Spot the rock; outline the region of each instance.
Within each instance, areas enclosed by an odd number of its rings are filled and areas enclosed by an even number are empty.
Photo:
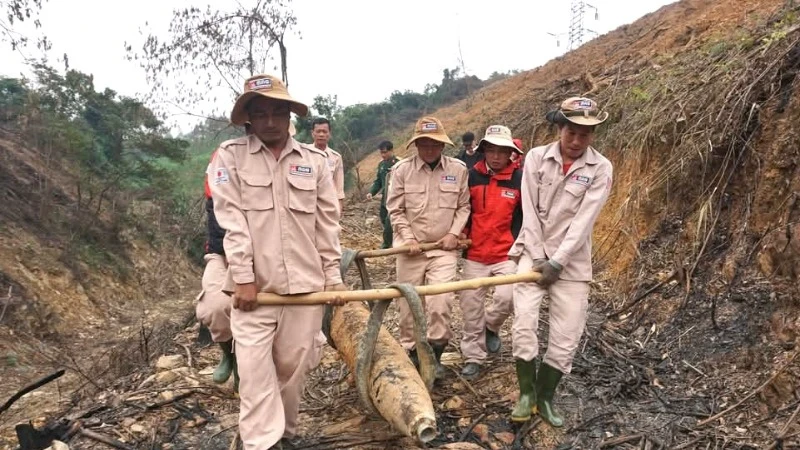
[[[54,442],[53,440],[51,446],[44,450],[70,450],[70,447],[66,444],[60,441],[55,440]]]
[[[440,449],[459,450],[483,450],[483,447],[473,443],[465,442],[455,442],[436,447]]]
[[[156,376],[156,382],[162,384],[168,384],[172,383],[181,378],[179,374],[171,370],[167,370],[159,373]]]
[[[183,363],[184,356],[180,355],[163,355],[156,361],[156,368],[162,370],[169,370],[174,369],[180,367]]]
[[[497,439],[505,444],[509,446],[513,444],[515,439],[515,435],[513,433],[507,432],[499,432],[494,435],[496,439]]]
[[[472,433],[481,440],[480,441],[488,444],[490,442],[488,425],[480,423],[473,428]]]
[[[470,417],[463,417],[458,420],[458,425],[460,428],[464,428],[468,427],[471,423],[471,419],[472,420]]]
[[[464,400],[457,395],[452,397],[445,401],[442,407],[446,410],[457,410],[462,408],[465,404]]]
[[[370,227],[374,226],[377,221],[377,218],[373,217],[370,217],[365,220],[365,226]]]
[[[137,434],[141,434],[145,432],[145,428],[143,425],[139,424],[134,424],[130,427],[130,431]]]
[[[165,401],[169,401],[175,398],[177,394],[173,391],[164,391],[160,393],[159,394],[159,400]]]

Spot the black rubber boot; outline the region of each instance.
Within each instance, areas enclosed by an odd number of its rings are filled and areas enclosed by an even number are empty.
[[[436,364],[435,379],[441,379],[445,377],[446,371],[444,367],[441,363],[441,357],[447,344],[431,344],[432,350],[433,348]]]
[[[485,330],[485,338],[487,350],[490,353],[495,354],[499,352],[501,348],[501,340],[499,334],[491,330],[487,327]]]
[[[235,358],[232,351],[232,341],[227,341],[218,343],[222,352],[222,356],[220,361],[212,376],[213,382],[220,384],[225,383],[230,377],[236,364]]]
[[[475,379],[480,373],[481,365],[477,363],[472,362],[468,362],[463,366],[461,373],[463,377],[469,380]]]
[[[520,392],[519,399],[511,414],[512,421],[517,422],[524,422],[530,420],[532,414],[536,412],[537,406],[536,379],[537,381],[536,366],[536,360],[527,361],[520,359],[516,359],[516,369]]]
[[[563,375],[560,371],[547,364],[542,362],[540,366],[536,380],[536,395],[538,408],[538,412],[545,421],[556,427],[562,427],[564,422],[563,418],[554,408],[552,403],[555,391]]]

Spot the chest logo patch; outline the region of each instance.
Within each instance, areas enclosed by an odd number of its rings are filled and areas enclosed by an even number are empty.
[[[457,182],[457,177],[453,175],[443,175],[441,178],[441,182],[447,184],[456,184]]]
[[[514,191],[505,189],[501,191],[501,197],[505,198],[514,199],[516,198],[516,194]]]
[[[290,165],[290,172],[289,170],[290,175],[309,177],[313,175],[312,167],[308,166],[297,165],[293,164],[294,165]]]
[[[585,186],[589,186],[592,182],[592,178],[587,176],[572,174],[569,179],[568,182],[578,184]]]

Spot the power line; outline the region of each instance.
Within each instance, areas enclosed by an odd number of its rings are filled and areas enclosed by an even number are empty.
[[[581,46],[587,33],[591,33],[597,35],[598,33],[585,27],[584,21],[587,8],[594,10],[595,21],[599,19],[599,13],[598,8],[582,0],[571,0],[570,9],[569,32],[555,33],[548,32],[547,34],[555,38],[557,46],[560,46],[562,36],[568,36],[568,50],[572,50]]]

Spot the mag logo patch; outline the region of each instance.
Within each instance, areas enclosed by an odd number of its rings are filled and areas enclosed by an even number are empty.
[[[294,165],[290,165],[290,175],[309,177],[313,175],[312,167],[308,166]]]
[[[573,174],[573,175],[570,176],[569,182],[586,186],[588,186],[591,184],[592,178],[587,176]]]
[[[422,126],[422,131],[425,132],[434,132],[438,130],[438,127],[436,123],[430,122],[432,123],[423,123]]]
[[[267,90],[272,89],[272,80],[268,78],[261,78],[263,79],[258,79],[250,81],[248,85],[249,90]]]
[[[516,194],[514,191],[505,189],[501,191],[501,197],[505,198],[514,199],[516,198]]]
[[[443,175],[441,178],[441,182],[447,184],[456,184],[457,182],[457,177],[453,175]]]

